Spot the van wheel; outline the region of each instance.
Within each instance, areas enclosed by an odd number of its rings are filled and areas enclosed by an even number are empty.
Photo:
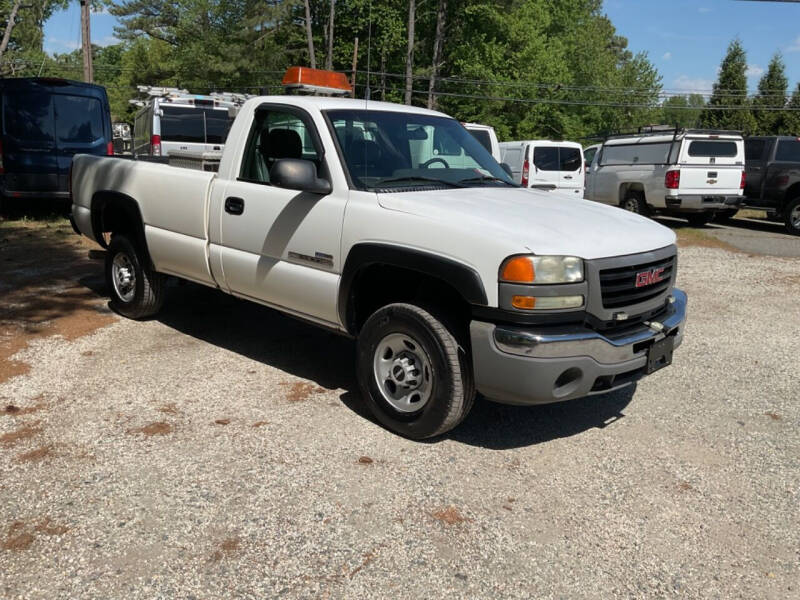
[[[621,208],[628,211],[647,216],[649,211],[644,197],[639,193],[633,192],[629,192],[625,198],[620,204]]]
[[[111,295],[110,306],[115,312],[132,319],[141,319],[157,314],[164,302],[164,276],[151,268],[148,260],[138,248],[124,235],[114,235],[108,247],[105,264],[106,283]]]
[[[712,220],[713,214],[709,213],[697,213],[687,215],[687,220],[690,226],[695,227],[700,227],[704,226]]]
[[[800,235],[800,197],[797,197],[788,204],[784,212],[785,216],[785,225],[788,232],[794,235]]]
[[[357,368],[360,389],[376,419],[387,428],[403,436],[413,439],[424,439],[439,435],[455,427],[466,417],[475,396],[471,359],[452,331],[439,318],[417,305],[396,303],[388,305],[376,311],[365,323],[358,337]]]

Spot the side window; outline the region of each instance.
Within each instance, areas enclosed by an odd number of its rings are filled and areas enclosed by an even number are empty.
[[[779,140],[775,158],[776,161],[800,162],[800,141],[794,140]]]
[[[556,171],[560,170],[559,157],[559,149],[553,145],[548,147],[535,147],[533,154],[533,163],[539,170],[546,171]]]
[[[764,150],[766,142],[765,140],[757,139],[745,140],[745,161],[758,161],[762,160]]]
[[[279,110],[258,110],[256,114],[248,139],[240,172],[240,179],[261,183],[269,183],[269,171],[278,159],[301,159],[314,161],[320,169],[320,156],[306,123],[296,114]]]
[[[597,148],[590,148],[592,149],[585,150],[584,153],[584,157],[585,165],[588,167],[592,162],[595,155],[597,151]]]
[[[560,171],[572,172],[577,171],[581,168],[581,153],[579,149],[572,147],[559,147],[559,155]]]

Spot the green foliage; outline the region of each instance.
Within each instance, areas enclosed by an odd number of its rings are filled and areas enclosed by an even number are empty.
[[[674,125],[685,128],[695,128],[700,126],[700,121],[702,110],[705,105],[705,98],[700,94],[671,96],[662,103],[662,114],[661,121],[665,124]]]
[[[747,68],[746,53],[738,37],[730,43],[726,55],[722,61],[717,81],[714,85],[713,92],[706,109],[701,116],[701,122],[704,127],[709,128],[741,131],[748,135],[754,133],[757,129],[757,124],[750,109],[750,101],[747,96],[747,85],[746,72]],[[713,110],[718,106],[731,107],[735,110]]]
[[[800,136],[800,84],[799,82],[786,107],[794,110],[785,114],[784,133],[789,135]]]
[[[758,85],[758,92],[753,101],[753,113],[757,126],[757,132],[765,135],[786,133],[786,113],[770,110],[765,110],[766,108],[785,107],[787,100],[788,80],[785,73],[785,65],[781,56],[777,53],[770,61],[767,71],[761,78]]]

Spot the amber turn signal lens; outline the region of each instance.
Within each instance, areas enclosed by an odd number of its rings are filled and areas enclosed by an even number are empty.
[[[530,257],[524,256],[517,256],[507,260],[503,266],[500,278],[505,281],[523,283],[533,283],[535,278],[535,273],[533,263]]]
[[[536,297],[515,295],[512,298],[512,306],[519,309],[534,309],[536,302]]]

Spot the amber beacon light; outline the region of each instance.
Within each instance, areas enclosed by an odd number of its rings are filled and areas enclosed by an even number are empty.
[[[341,95],[350,94],[352,89],[345,75],[337,72],[295,66],[287,69],[281,84],[288,90]]]

